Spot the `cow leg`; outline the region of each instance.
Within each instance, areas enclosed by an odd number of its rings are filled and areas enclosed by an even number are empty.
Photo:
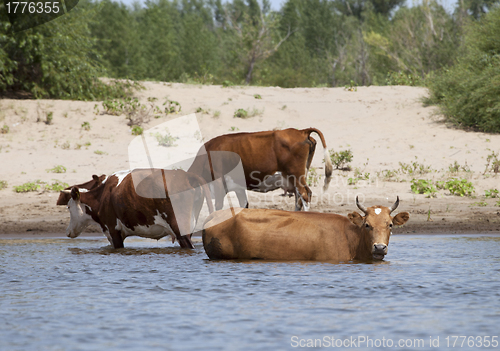
[[[248,208],[248,204],[249,205],[245,190],[243,189],[236,189],[235,192],[238,199],[239,205],[242,208]]]
[[[114,231],[110,231],[110,235],[108,238],[108,239],[113,247],[115,249],[124,248],[123,237],[122,239],[121,231],[120,231],[112,230]]]
[[[222,178],[218,179],[211,184],[213,184],[215,201],[215,210],[217,211],[222,209],[224,204],[224,196],[226,195],[224,191],[224,187],[222,183]]]

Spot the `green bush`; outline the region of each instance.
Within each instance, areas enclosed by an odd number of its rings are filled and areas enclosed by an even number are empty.
[[[143,133],[143,129],[142,127],[137,125],[133,125],[131,129],[131,130],[132,135],[142,135]]]
[[[448,122],[463,128],[470,128],[486,132],[500,132],[500,40],[498,40],[500,31],[500,7],[496,7],[487,13],[478,21],[471,21],[467,28],[464,47],[464,54],[460,56],[456,65],[437,74],[428,81],[430,97],[425,101],[429,104],[437,104]]]
[[[485,197],[488,198],[498,198],[499,196],[499,191],[496,189],[488,189],[490,190],[485,190]]]
[[[423,80],[419,75],[413,74],[405,74],[402,72],[389,72],[387,76],[386,83],[387,85],[391,85],[414,86],[423,86]]]
[[[241,109],[236,110],[234,114],[234,117],[241,118],[247,118],[248,116],[248,111],[244,109],[243,109],[239,108]]]
[[[350,170],[350,167],[349,163],[352,162],[353,156],[353,152],[349,149],[336,152],[332,149],[330,149],[329,152],[331,161],[333,165],[337,169],[346,170]]]
[[[433,180],[417,179],[412,179],[411,184],[411,190],[416,194],[424,194],[428,196],[426,197],[435,197],[437,191],[432,181]]]
[[[61,165],[56,165],[54,168],[50,169],[46,169],[46,172],[49,173],[66,173],[67,168]]]
[[[45,190],[48,191],[59,192],[64,189],[70,186],[69,185],[68,183],[62,182],[58,180],[53,179],[54,183],[45,185]]]
[[[126,96],[131,90],[133,86],[129,83],[118,82],[104,83],[98,77],[106,75],[98,60],[98,54],[95,49],[96,40],[92,37],[89,26],[98,11],[98,7],[79,6],[74,8],[67,14],[42,25],[10,35],[11,26],[8,20],[6,11],[0,11],[0,93],[11,93],[38,98],[51,98],[81,100],[92,100],[101,99],[107,96]]]
[[[38,191],[43,183],[39,180],[37,180],[33,182],[28,182],[23,184],[19,186],[15,186],[13,187],[15,192],[20,193],[31,192]]]
[[[8,186],[8,185],[7,181],[1,180],[0,181],[0,190],[6,189]]]
[[[451,194],[458,196],[471,196],[475,191],[475,189],[471,182],[470,183],[467,179],[461,178],[463,179],[454,178],[449,180],[445,183],[444,188],[450,191]]]

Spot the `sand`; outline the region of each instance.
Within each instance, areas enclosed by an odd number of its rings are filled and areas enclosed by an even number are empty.
[[[200,107],[203,112],[196,113],[204,142],[219,135],[240,131],[250,132],[276,129],[316,127],[324,133],[328,148],[336,151],[350,149],[354,155],[350,171],[335,170],[329,190],[324,194],[320,185],[312,187],[314,194],[311,210],[347,214],[357,209],[353,201],[358,194],[367,206],[392,204],[398,195],[401,199],[399,211],[409,211],[411,218],[405,226],[394,230],[395,234],[412,233],[500,233],[500,208],[496,205],[499,199],[486,198],[483,191],[494,188],[500,189],[500,176],[490,172],[484,173],[487,155],[500,151],[500,135],[463,131],[445,125],[435,107],[425,107],[421,100],[427,93],[426,88],[406,87],[358,87],[356,92],[340,88],[307,88],[285,89],[277,87],[229,87],[143,82],[145,89],[135,94],[146,105],[148,97],[158,98],[157,104],[160,108],[165,98],[179,102],[182,107],[181,113],[166,115],[143,124],[144,131],[176,117],[195,113]],[[55,206],[58,193],[42,190],[26,193],[15,193],[12,187],[37,180],[48,183],[58,180],[72,185],[90,180],[93,174],[108,174],[129,168],[128,147],[134,137],[124,115],[116,116],[103,114],[102,102],[47,100],[21,100],[1,99],[0,104],[0,127],[7,124],[9,132],[0,135],[0,181],[7,181],[8,187],[0,191],[0,234],[37,235],[64,234],[70,216],[65,206]],[[452,196],[447,190],[440,190],[435,199],[411,192],[410,181],[414,178],[444,180],[454,176],[470,180],[476,189],[473,197]],[[281,190],[268,194],[250,193],[250,206],[294,210],[293,199],[280,196]],[[409,164],[415,162],[430,168],[431,172],[421,175],[402,174],[400,163]],[[323,174],[322,147],[319,142],[312,165],[318,174]],[[256,111],[256,116],[244,119],[234,117],[234,112],[240,108]],[[450,173],[448,167],[455,162],[469,167],[469,172]],[[349,178],[355,178],[355,168],[368,178],[349,186]],[[66,173],[46,172],[57,165],[65,166]],[[46,114],[52,111],[52,124],[46,124]],[[387,171],[399,171],[393,178],[387,177]],[[81,127],[84,122],[90,123],[90,131]],[[96,226],[87,231],[99,231]]]

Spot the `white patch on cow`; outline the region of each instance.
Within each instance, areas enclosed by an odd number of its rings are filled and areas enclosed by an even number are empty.
[[[380,214],[382,210],[379,208],[377,208],[374,210],[376,215],[379,215]]]
[[[91,208],[87,205],[82,203],[71,198],[68,203],[68,207],[70,214],[70,222],[67,228],[66,232],[68,237],[74,238],[79,236],[93,221],[92,217],[86,213],[86,208]]]
[[[105,184],[109,177],[107,174],[106,176],[102,182],[102,184]]]
[[[116,186],[117,188],[124,179],[127,175],[131,173],[131,170],[123,170],[125,171],[114,172],[116,173],[112,174],[118,178],[118,182]]]
[[[85,193],[89,191],[88,189],[82,188],[80,189],[79,190],[80,193]]]
[[[162,217],[157,209],[157,215],[154,216],[154,224],[150,225],[138,225],[131,229],[125,226],[121,220],[117,218],[117,223],[115,227],[116,230],[121,231],[121,235],[123,239],[129,236],[138,236],[146,238],[154,239],[158,240],[166,236],[170,235],[173,241],[176,237],[175,234],[169,224]],[[166,214],[163,215],[166,217]]]

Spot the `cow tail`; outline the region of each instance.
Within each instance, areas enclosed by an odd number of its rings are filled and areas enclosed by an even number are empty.
[[[323,133],[319,130],[315,128],[309,128],[304,130],[307,134],[309,138],[310,133],[315,133],[319,136],[323,146],[324,150],[325,173],[325,179],[324,184],[323,191],[326,191],[328,189],[331,179],[333,171],[333,167],[328,150],[325,139]]]

